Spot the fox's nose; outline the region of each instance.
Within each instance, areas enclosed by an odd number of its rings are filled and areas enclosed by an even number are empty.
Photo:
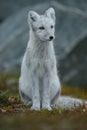
[[[53,38],[55,37],[51,36],[49,38],[50,41],[54,39]]]

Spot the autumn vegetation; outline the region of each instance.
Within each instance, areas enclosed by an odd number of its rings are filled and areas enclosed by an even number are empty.
[[[39,129],[46,130],[66,130],[64,129],[71,130],[86,130],[87,128],[87,106],[84,105],[78,108],[73,109],[69,110],[66,110],[59,108],[55,110],[50,111],[42,110],[39,112],[31,111],[30,108],[21,103],[18,91],[18,84],[19,72],[14,73],[10,73],[6,72],[0,75],[0,130],[20,130],[24,129],[29,130],[41,130]],[[74,86],[69,86],[63,85],[62,88],[62,95],[69,95],[74,97],[81,98],[86,100],[87,98],[87,89],[85,88],[81,88]]]

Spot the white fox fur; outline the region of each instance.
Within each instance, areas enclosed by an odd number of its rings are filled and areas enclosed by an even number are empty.
[[[74,103],[74,101],[70,98],[59,97],[61,91],[61,87],[59,79],[57,72],[56,61],[53,44],[53,40],[55,37],[55,12],[53,8],[49,8],[43,15],[40,15],[33,11],[29,11],[28,17],[28,21],[30,28],[30,32],[29,41],[24,55],[21,67],[21,74],[19,82],[19,91],[21,99],[26,105],[30,105],[31,103],[31,109],[36,110],[40,110],[41,108],[43,109],[52,110],[52,106],[58,105],[64,108],[67,103],[66,104],[66,99],[68,99]],[[70,105],[71,107],[74,105]],[[81,100],[80,103],[82,104]],[[64,104],[65,102],[65,106]]]

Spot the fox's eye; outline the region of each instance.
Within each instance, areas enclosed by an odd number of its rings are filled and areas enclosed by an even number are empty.
[[[51,28],[53,28],[53,25],[51,25]]]
[[[46,29],[42,26],[38,28],[41,30],[43,30]]]

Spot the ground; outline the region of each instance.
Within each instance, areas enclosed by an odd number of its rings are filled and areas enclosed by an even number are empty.
[[[39,112],[32,111],[27,107],[20,102],[20,100],[18,92],[18,83],[19,73],[10,73],[6,72],[0,75],[0,130],[25,130],[42,130],[40,129],[45,130],[87,130],[87,106],[84,106],[84,105],[81,107],[69,110],[62,110],[64,109],[59,108],[56,110],[49,111],[43,110]],[[69,95],[75,97],[81,98],[83,99],[87,99],[87,88],[81,88],[74,86],[69,86],[63,85],[62,88],[62,95]]]

